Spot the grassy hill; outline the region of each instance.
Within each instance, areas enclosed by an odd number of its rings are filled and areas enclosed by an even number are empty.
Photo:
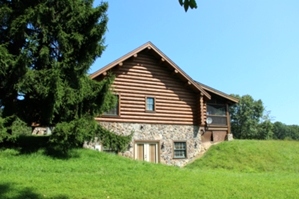
[[[267,141],[245,140],[236,140],[232,142],[224,142],[218,145],[213,146],[205,155],[203,158],[197,160],[191,164],[187,166],[187,168],[194,169],[222,169],[234,171],[249,172],[292,172],[299,173],[299,141]]]
[[[71,198],[89,199],[96,198],[195,198],[297,198],[299,194],[299,156],[298,152],[299,142],[283,141],[258,141],[236,140],[231,142],[226,142],[213,146],[202,158],[183,168],[135,161],[114,155],[83,149],[74,150],[71,159],[61,159],[45,156],[42,150],[35,152],[23,154],[15,149],[1,149],[0,154],[0,198],[18,199],[25,198],[37,199],[44,198],[66,199]]]

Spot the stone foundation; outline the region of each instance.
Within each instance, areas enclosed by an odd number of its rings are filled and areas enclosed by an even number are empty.
[[[103,127],[119,135],[128,135],[133,132],[133,137],[127,151],[121,153],[121,155],[132,158],[134,158],[134,151],[135,141],[155,141],[159,143],[159,149],[160,163],[171,165],[175,165],[181,167],[185,165],[192,160],[200,153],[202,145],[201,144],[201,135],[199,131],[200,130],[198,126],[190,125],[168,125],[152,124],[130,123],[104,122],[99,122]],[[173,159],[173,149],[174,141],[186,141],[187,151],[187,158],[183,159]],[[90,144],[95,145],[89,148],[97,148],[99,143],[93,143],[85,143],[87,147]]]
[[[35,127],[33,131],[32,130],[32,135],[51,135],[53,130],[54,130],[54,127]]]
[[[232,141],[233,139],[233,134],[227,134],[227,141]]]

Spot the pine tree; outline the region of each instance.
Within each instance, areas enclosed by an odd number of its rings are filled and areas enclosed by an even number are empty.
[[[0,16],[1,20],[0,29],[0,49],[1,71],[0,99],[3,106],[3,116],[16,115],[29,124],[36,122],[43,125],[52,125],[62,121],[69,121],[86,113],[93,114],[99,114],[102,110],[104,96],[108,89],[112,79],[108,79],[99,83],[89,79],[87,75],[88,70],[96,58],[100,56],[105,48],[103,37],[106,30],[107,18],[106,12],[108,4],[104,3],[94,8],[92,0],[67,0],[55,1],[41,0],[37,1],[23,0],[10,1],[0,0]]]
[[[113,81],[113,76],[109,75],[99,83],[90,79],[87,74],[91,65],[102,53],[105,48],[103,35],[105,34],[108,19],[106,14],[108,3],[101,3],[98,7],[93,7],[93,0],[39,0],[35,1],[27,0],[0,0],[0,104],[2,111],[2,118],[17,117],[28,124],[37,123],[44,126],[54,126],[60,123],[77,125],[72,121],[82,121],[82,117],[92,123],[94,117],[109,109],[115,100],[109,88]],[[6,122],[7,126],[12,125]]]

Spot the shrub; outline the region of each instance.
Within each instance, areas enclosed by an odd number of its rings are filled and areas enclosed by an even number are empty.
[[[4,118],[0,117],[0,143],[6,140],[11,142],[15,142],[20,135],[31,135],[31,127],[28,127],[27,124],[17,117],[13,116],[9,117]],[[11,124],[10,126],[7,124]]]
[[[109,131],[110,130],[105,129],[99,125],[98,124],[97,130],[97,134],[101,141],[104,147],[106,147],[112,150],[113,151],[119,152],[123,152],[128,146],[128,145],[132,138],[133,134],[133,132],[129,135],[128,136],[124,136],[118,135],[114,133]]]
[[[63,154],[68,154],[69,150],[77,147],[82,146],[83,142],[94,137],[97,125],[95,121],[91,118],[87,117],[83,117],[81,118],[75,119],[72,121],[68,123],[69,122],[62,122],[57,124],[49,140],[50,144],[50,148],[55,151],[59,151]]]
[[[5,127],[5,119],[1,117],[0,118],[0,143],[4,141],[4,139],[8,136],[7,131],[7,129]]]
[[[103,146],[108,148],[113,151],[120,152],[125,150],[131,140],[132,135],[124,136],[118,135],[102,127],[91,117],[88,116],[76,119],[68,123],[64,122],[57,124],[49,140],[51,152],[58,152],[62,155],[68,155],[69,151],[74,148],[81,147],[86,140],[91,140],[95,138],[95,137],[99,137]]]

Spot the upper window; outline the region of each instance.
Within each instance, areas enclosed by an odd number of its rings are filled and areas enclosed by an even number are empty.
[[[174,142],[174,158],[187,158],[186,142]]]
[[[146,97],[146,111],[155,111],[155,98],[153,97]]]
[[[116,95],[116,101],[117,99],[115,106],[108,111],[103,114],[106,116],[118,116],[119,114],[119,95]]]

